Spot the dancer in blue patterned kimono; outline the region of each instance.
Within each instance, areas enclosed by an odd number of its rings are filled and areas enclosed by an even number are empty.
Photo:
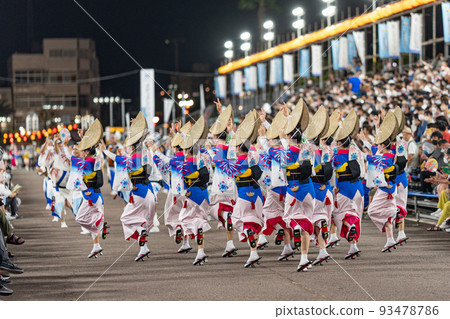
[[[334,200],[335,208],[332,213],[334,224],[341,237],[346,239],[350,244],[350,248],[344,259],[349,259],[360,255],[360,251],[357,246],[357,244],[360,234],[360,222],[362,214],[362,207],[358,204],[363,202],[363,198],[362,183],[360,179],[361,173],[361,169],[356,157],[356,151],[353,151],[351,145],[352,137],[357,126],[358,118],[355,112],[351,111],[343,121],[333,137],[337,142],[338,153],[333,156],[332,164],[336,175],[336,183]]]
[[[395,200],[397,189],[397,184],[396,180],[398,167],[394,162],[395,156],[391,151],[391,141],[397,137],[398,123],[396,118],[393,112],[387,112],[375,138],[375,142],[378,146],[377,155],[367,155],[367,161],[369,165],[367,178],[368,182],[378,187],[368,209],[368,215],[380,231],[386,233],[387,241],[381,252],[391,251],[392,248],[396,248],[398,244],[393,237],[393,222],[400,223],[401,216],[397,216],[397,205]]]
[[[91,234],[93,241],[93,248],[88,258],[96,257],[102,254],[103,250],[99,243],[100,233],[104,239],[106,237],[108,227],[104,221],[104,200],[100,189],[103,185],[103,176],[101,167],[96,167],[96,146],[102,137],[103,133],[103,129],[99,121],[96,119],[86,132],[76,151],[75,149],[71,160],[71,168],[67,188],[73,191],[82,191],[83,199],[77,214],[76,219],[78,224],[88,230]]]
[[[153,159],[165,182],[170,185],[164,208],[164,222],[169,232],[169,236],[174,237],[176,243],[178,244],[182,243],[181,247],[178,249],[178,253],[187,253],[192,249],[189,243],[189,238],[183,234],[179,215],[184,203],[184,192],[183,169],[183,165],[185,158],[183,151],[180,145],[192,125],[190,122],[181,127],[179,132],[175,134],[175,126],[172,126],[171,131],[172,138],[171,145],[174,150],[174,155],[169,157],[161,153],[154,144],[148,145],[155,153]]]

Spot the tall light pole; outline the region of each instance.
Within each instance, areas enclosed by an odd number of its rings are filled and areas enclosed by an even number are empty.
[[[245,57],[248,57],[248,54],[251,48],[251,34],[248,32],[243,32],[240,36],[241,40],[242,40],[245,42],[241,44],[241,50],[245,52]]]
[[[336,6],[332,6],[331,3],[335,2],[335,0],[321,0],[327,4],[326,8],[323,11],[322,9],[322,13],[327,19],[327,26],[330,26],[331,24],[331,17],[334,16],[335,16],[335,22],[337,22],[337,10]]]
[[[269,20],[265,22],[264,21],[263,28],[267,30],[267,31],[264,35],[264,41],[265,39],[268,43],[268,48],[270,49],[272,46],[272,42],[274,39],[274,25],[273,21]]]
[[[322,13],[327,19],[327,26],[328,28],[331,24],[331,16],[335,15],[337,10],[335,6],[331,6],[330,3],[331,3],[335,0],[324,0],[322,1],[326,2],[327,6],[323,11],[322,9]],[[329,51],[327,55],[328,55],[328,74],[330,74],[332,68],[331,63],[331,51]],[[330,49],[331,45],[331,41],[328,41],[328,46]]]
[[[224,43],[224,47],[228,50],[225,51],[224,55],[227,60],[228,63],[231,63],[232,59],[234,55],[233,46],[234,46],[232,41],[227,41]]]
[[[292,14],[297,18],[296,21],[293,22],[293,26],[297,31],[297,37],[300,37],[301,35],[301,31],[305,26],[305,20],[301,18],[303,17],[305,13],[303,8],[302,7],[298,7],[294,9],[293,8]]]

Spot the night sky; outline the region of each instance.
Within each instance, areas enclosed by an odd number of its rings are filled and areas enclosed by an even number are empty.
[[[219,66],[225,50],[222,44],[227,40],[234,40],[236,48],[240,46],[239,34],[244,31],[249,31],[256,36],[258,28],[256,11],[243,11],[238,9],[238,0],[179,0],[175,1],[137,0],[78,0],[80,4],[144,67],[174,71],[174,47],[165,43],[167,39],[183,39],[184,43],[180,45],[180,71],[191,72],[193,62],[210,63],[210,73]],[[40,52],[42,39],[46,37],[87,37],[95,40],[102,76],[138,69],[137,65],[71,0],[33,0],[33,41],[28,41],[27,22],[27,0],[0,0],[0,76],[7,77],[7,60],[12,53]],[[279,9],[268,13],[268,17],[274,21],[276,34],[294,31],[291,25],[294,19],[290,11],[297,6],[302,6],[307,13],[306,23],[320,22],[321,11],[326,6],[321,0],[279,0]],[[101,82],[102,94],[110,94],[139,99],[139,76],[136,75],[122,79]],[[347,14],[347,6],[353,5],[352,14],[355,14],[355,5],[359,4],[362,10],[364,3],[371,4],[370,0],[340,0],[339,10],[344,9]],[[169,81],[167,76],[155,76],[166,88]]]

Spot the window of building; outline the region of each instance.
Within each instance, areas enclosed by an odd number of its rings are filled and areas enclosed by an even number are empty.
[[[50,58],[51,57],[60,58],[71,57],[75,57],[76,55],[76,50],[58,49],[53,49],[49,51]]]
[[[27,83],[28,81],[28,72],[26,71],[15,71],[14,78],[16,83],[20,84],[21,83]]]

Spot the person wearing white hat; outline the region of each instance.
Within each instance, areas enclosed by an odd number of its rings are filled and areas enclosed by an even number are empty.
[[[54,212],[53,191],[53,183],[51,179],[48,175],[49,170],[51,165],[53,161],[54,155],[53,140],[49,136],[41,147],[38,161],[39,173],[45,176],[44,181],[44,191],[46,198],[47,205],[45,209]],[[56,222],[60,219],[55,215],[52,222]]]

